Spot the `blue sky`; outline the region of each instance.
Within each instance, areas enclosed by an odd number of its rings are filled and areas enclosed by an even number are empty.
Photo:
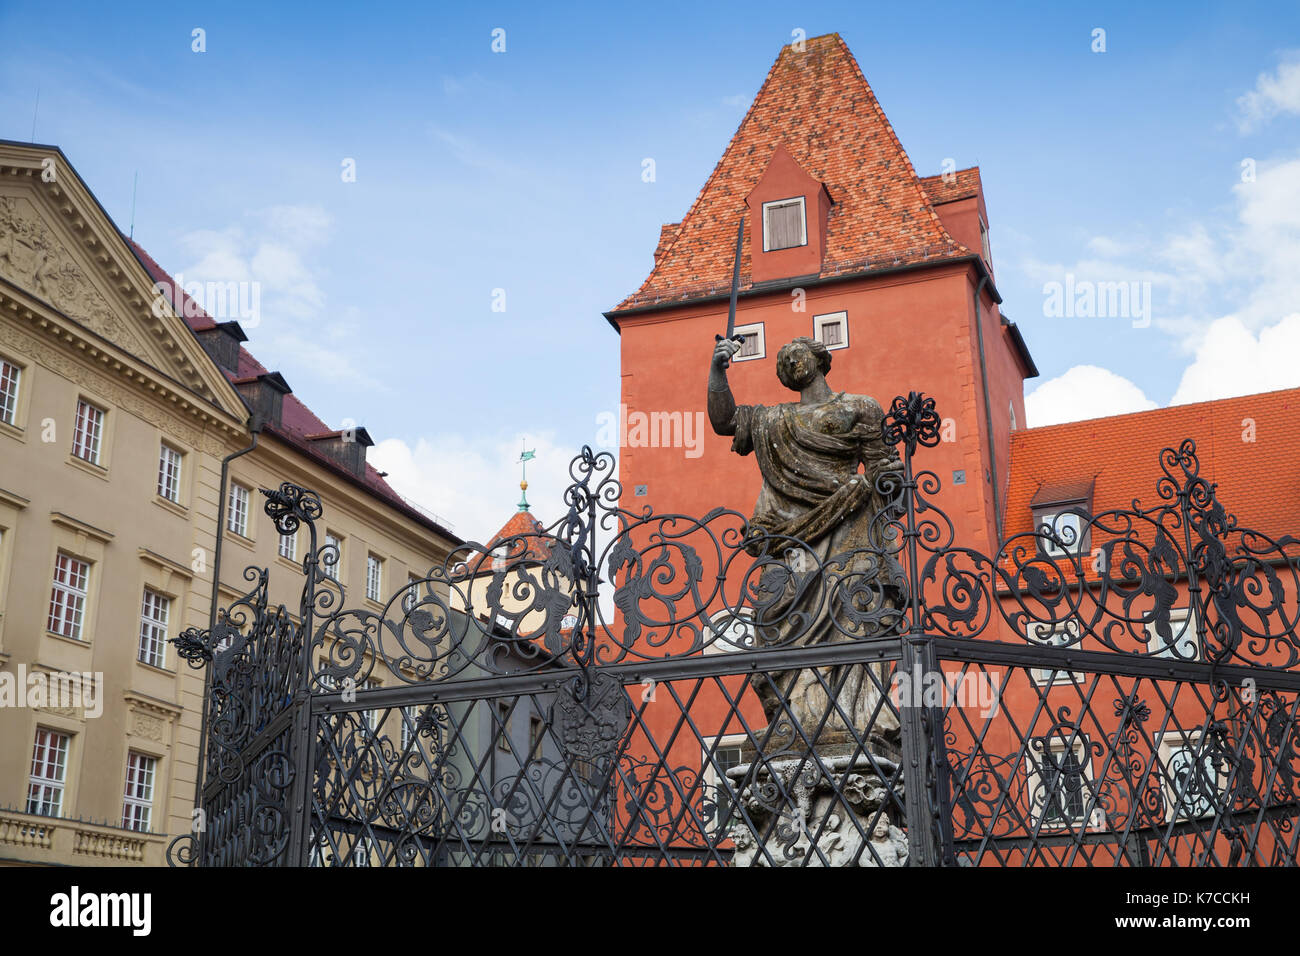
[[[262,283],[262,316],[247,344],[329,423],[360,422],[381,442],[371,453],[404,492],[472,537],[490,534],[513,510],[520,436],[539,449],[531,496],[551,519],[568,455],[597,436],[599,413],[618,407],[618,340],[601,315],[646,276],[661,223],[681,219],[792,30],[842,33],[922,176],[939,172],[944,159],[982,166],[998,285],[1042,372],[1030,424],[1299,384],[1290,356],[1300,351],[1300,4],[1171,4],[943,5],[808,4],[476,5],[464,12],[422,4],[375,6],[347,4],[65,4],[56,22],[43,4],[0,0],[0,137],[23,140],[34,139],[60,146],[112,216],[126,229],[136,174],[135,238],[165,267],[190,279],[252,278]],[[1076,280],[1150,282],[1152,322],[1045,315],[1044,284]],[[505,53],[491,51],[493,29],[505,29]],[[493,289],[505,289],[506,312],[492,312]],[[205,30],[206,52],[192,52],[193,29]],[[655,182],[641,181],[645,157],[655,159]],[[1094,29],[1105,29],[1105,53],[1092,51]],[[345,159],[356,161],[355,183],[340,176]],[[1253,160],[1254,181],[1243,182],[1243,160]]]

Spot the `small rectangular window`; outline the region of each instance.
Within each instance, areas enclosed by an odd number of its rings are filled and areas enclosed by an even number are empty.
[[[373,554],[368,554],[367,562],[366,597],[373,601],[381,601],[382,587],[382,559]]]
[[[1031,739],[1027,765],[1030,803],[1034,819],[1045,829],[1094,824],[1085,816],[1091,802],[1095,805],[1095,798],[1090,799],[1089,783],[1092,777],[1087,739],[1080,733],[1073,737],[1059,736]]]
[[[14,426],[16,421],[21,369],[8,361],[0,360],[0,422]]]
[[[232,482],[229,493],[228,502],[227,530],[243,537],[248,537],[248,529],[250,494],[250,488]]]
[[[1081,631],[1078,618],[1071,618],[1053,623],[1037,621],[1031,621],[1026,624],[1026,635],[1029,641],[1035,644],[1051,647],[1079,647]],[[1037,684],[1050,686],[1054,684],[1064,685],[1079,681],[1081,676],[1071,671],[1046,668],[1030,668],[1030,677]]]
[[[991,267],[991,251],[988,228],[980,220],[980,234],[982,249],[982,255],[985,263]]]
[[[1214,754],[1205,739],[1198,733],[1186,734],[1177,731],[1163,735],[1160,752],[1169,815],[1175,819],[1190,819],[1208,816],[1222,803],[1223,789]]]
[[[743,336],[741,347],[734,357],[732,361],[741,361],[765,358],[765,338],[763,322],[735,327],[735,334]]]
[[[327,531],[325,537],[327,549],[322,559],[322,568],[325,575],[336,581],[340,581],[340,570],[343,560],[342,539],[331,532]]]
[[[1197,620],[1196,612],[1190,607],[1172,608],[1168,612],[1170,632],[1168,636],[1161,634],[1159,625],[1153,622],[1146,625],[1145,630],[1148,640],[1148,650],[1154,652],[1154,656],[1186,661],[1197,661],[1201,659]]]
[[[149,832],[157,762],[154,757],[130,751],[128,755],[122,826],[125,829],[141,832]]]
[[[27,814],[58,817],[62,814],[70,736],[39,727],[36,731],[26,807]]]
[[[278,551],[279,555],[284,558],[291,561],[296,561],[296,554],[297,534],[279,535]]]
[[[814,339],[824,345],[829,349],[839,349],[848,347],[848,328],[846,311],[814,316]]]
[[[47,626],[49,632],[81,641],[88,588],[90,564],[59,551],[56,560]]]
[[[364,710],[362,715],[366,725],[372,734],[378,732],[381,714],[381,710]],[[379,681],[372,677],[368,677],[361,684],[359,690],[371,690],[378,689],[381,685]]]
[[[404,610],[409,611],[419,603],[423,596],[421,592],[420,584],[422,579],[411,573],[408,577],[408,583],[406,592],[403,597],[402,604]]]
[[[414,705],[409,705],[402,708],[401,746],[403,751],[410,750],[416,739],[419,723],[418,707]]]
[[[171,603],[169,599],[146,588],[143,595],[139,638],[138,657],[141,662],[160,668],[164,668],[168,623]]]
[[[497,749],[506,752],[511,752],[510,739],[510,705],[506,702],[497,702],[496,707],[498,725],[496,729],[497,735]]]
[[[804,197],[797,197],[763,204],[764,238],[763,251],[770,251],[807,245]]]
[[[78,402],[73,447],[73,455],[97,466],[101,462],[101,445],[105,412],[84,400]]]
[[[1035,524],[1040,550],[1052,557],[1061,557],[1078,554],[1086,550],[1085,545],[1086,533],[1084,521],[1079,513],[1073,510],[1062,510],[1053,512],[1042,512],[1035,515]]]
[[[529,754],[532,759],[540,759],[543,742],[544,730],[544,721],[539,715],[530,715],[529,736]]]
[[[181,466],[182,456],[180,452],[164,443],[161,445],[157,492],[159,496],[174,503],[179,503],[180,497]]]

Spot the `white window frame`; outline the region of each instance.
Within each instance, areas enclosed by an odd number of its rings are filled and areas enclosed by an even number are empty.
[[[846,310],[813,316],[814,330],[813,339],[821,343],[829,350],[838,350],[848,348],[849,344],[849,326]],[[823,327],[836,322],[842,326],[843,334],[842,343],[832,345],[825,342],[823,336]]]
[[[725,790],[716,766],[718,752],[727,748],[738,747],[742,748],[750,738],[744,733],[718,735],[713,746],[713,760],[709,759],[710,746],[703,746],[701,758],[703,770],[701,775],[704,786],[714,789],[704,791],[705,803],[712,802],[718,809],[719,817],[711,823],[715,828],[721,821],[721,801]],[[733,827],[744,825],[742,821],[735,820],[735,804],[731,804],[733,812],[728,831]],[[711,792],[714,798],[712,801],[707,799]]]
[[[1171,630],[1171,643],[1166,644],[1150,623],[1143,628],[1148,638],[1147,651],[1153,651],[1152,656],[1179,661],[1196,662],[1201,660],[1198,622],[1195,610],[1191,605],[1181,607],[1172,607],[1169,611]]]
[[[226,530],[245,538],[249,538],[249,528],[251,493],[251,489],[237,482],[232,481],[228,492],[227,509],[227,521]]]
[[[105,430],[106,410],[84,398],[79,398],[75,417],[72,456],[102,468],[102,447]]]
[[[991,244],[989,236],[989,229],[981,217],[979,221],[981,244],[981,250],[983,258],[986,264],[991,267]]]
[[[24,367],[0,356],[0,423],[17,427],[19,405]]]
[[[160,442],[160,451],[157,493],[160,497],[175,504],[180,504],[183,461],[184,453],[165,442]]]
[[[807,229],[807,217],[805,197],[799,196],[762,203],[763,231],[763,248],[764,252],[804,247],[808,244]],[[800,208],[800,242],[794,245],[781,247],[773,250],[770,240],[770,210],[784,207],[796,205]]]
[[[341,582],[341,569],[343,562],[343,539],[327,529],[325,536],[325,545],[335,545],[337,559],[332,565],[322,559],[321,568],[326,576],[337,582]]]
[[[1050,737],[1037,737],[1033,739],[1042,743],[1055,754],[1063,754],[1070,743],[1080,765],[1080,789],[1081,815],[1067,819],[1044,819],[1048,795],[1042,779],[1041,751],[1031,747],[1024,757],[1027,780],[1026,794],[1030,802],[1029,811],[1033,825],[1043,830],[1054,830],[1090,828],[1104,825],[1104,811],[1097,804],[1094,787],[1093,765],[1088,737],[1081,731],[1076,733],[1070,731]],[[1044,802],[1040,805],[1034,805],[1035,796],[1041,789]]]
[[[495,704],[495,713],[494,730],[496,734],[496,750],[507,753],[513,753],[513,742],[510,737],[512,714],[510,702],[497,700]]]
[[[122,828],[138,832],[150,832],[153,801],[157,777],[158,757],[129,749],[125,781]]]
[[[297,531],[292,534],[280,534],[277,546],[277,552],[280,557],[290,561],[296,562],[297,558]]]
[[[1079,647],[1081,630],[1079,620],[1073,616],[1068,619],[1051,624],[1047,622],[1031,621],[1026,624],[1026,638],[1032,645],[1057,647]],[[1030,678],[1037,685],[1069,684],[1081,682],[1081,675],[1072,671],[1034,667],[1029,669]]]
[[[701,639],[712,642],[704,646],[703,653],[708,654],[723,654],[756,649],[759,645],[751,612],[744,607],[733,612],[725,611],[709,616],[706,620],[706,630]],[[748,644],[740,643],[740,639],[748,639]]]
[[[1034,514],[1034,529],[1040,550],[1052,558],[1072,557],[1087,551],[1088,532],[1086,528],[1087,522],[1077,509],[1083,506],[1078,504],[1060,507],[1055,510],[1044,510]],[[1061,548],[1040,534],[1045,525],[1050,527],[1053,533],[1064,540],[1067,536],[1063,533],[1070,527],[1071,521],[1062,521],[1063,518],[1072,519],[1075,533],[1073,547]]]
[[[419,590],[419,584],[424,580],[408,572],[408,579],[407,590],[402,599],[402,607],[404,611],[409,612],[422,599]]]
[[[544,716],[534,713],[529,715],[528,755],[526,759],[533,760],[540,759],[541,753],[545,746],[546,722]]]
[[[383,559],[373,553],[367,553],[366,598],[379,603],[382,599]]]
[[[417,737],[419,717],[419,705],[407,705],[401,708],[401,748],[404,752],[411,748]]]
[[[56,555],[49,609],[47,617],[47,630],[60,636],[82,641],[89,595],[92,566],[90,562],[61,550]]]
[[[746,336],[747,342],[751,336],[755,338],[758,344],[756,353],[751,355],[742,355],[739,351],[732,357],[732,362],[741,362],[762,359],[766,357],[764,323],[759,322],[735,327],[734,334]]]
[[[1212,784],[1218,797],[1222,798],[1226,781],[1213,762],[1213,757],[1208,749],[1203,749],[1204,735],[1199,731],[1186,731],[1172,729],[1161,735],[1159,749],[1160,771],[1162,779],[1168,817],[1177,820],[1192,820],[1214,815],[1216,803],[1223,802],[1206,796],[1193,798],[1205,804],[1191,803],[1180,794],[1180,788],[1176,785],[1175,774],[1180,768],[1186,754],[1194,764],[1198,753],[1202,768],[1206,770],[1206,776],[1212,778]]]
[[[71,747],[71,735],[54,729],[38,726],[35,733],[25,809],[28,814],[58,818],[63,816],[63,803],[67,781],[67,772]]]
[[[381,709],[368,709],[361,712],[367,727],[373,735],[379,732]],[[358,690],[370,690],[377,689],[382,685],[375,677],[369,676],[358,686]]]
[[[137,658],[143,663],[161,669],[165,668],[167,637],[172,599],[147,587],[143,590]]]

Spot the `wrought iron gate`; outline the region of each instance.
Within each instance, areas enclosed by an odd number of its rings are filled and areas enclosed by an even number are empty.
[[[880,478],[879,546],[819,561],[804,542],[770,535],[727,508],[696,517],[624,509],[611,455],[584,451],[572,462],[565,517],[550,527],[484,547],[467,545],[377,609],[346,609],[343,588],[327,573],[339,553],[317,541],[320,499],[291,484],[263,494],[279,532],[309,534],[298,613],[269,604],[266,570],[248,569],[251,592],[222,612],[216,629],[177,638],[181,656],[210,672],[201,826],[171,844],[171,862],[205,865],[996,865],[1295,865],[1300,726],[1300,542],[1237,527],[1201,474],[1192,441],[1161,452],[1155,505],[1090,514],[1010,538],[992,555],[956,544],[950,519],[934,505],[938,476],[912,467],[920,449],[939,442],[934,402],[915,394],[896,399],[883,424],[886,443],[899,448],[902,470]]]

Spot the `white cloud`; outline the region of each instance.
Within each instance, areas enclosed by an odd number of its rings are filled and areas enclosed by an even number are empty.
[[[278,206],[250,214],[247,224],[233,225],[223,230],[198,230],[182,236],[180,242],[193,259],[183,271],[186,281],[239,282],[256,282],[260,284],[261,318],[276,321],[318,319],[325,306],[326,296],[315,273],[308,265],[310,258],[331,237],[331,221],[325,210],[315,206]],[[255,327],[258,323],[246,323],[246,327]]]
[[[1157,403],[1147,398],[1140,388],[1129,380],[1101,367],[1090,365],[1079,365],[1071,368],[1060,376],[1044,382],[1024,398],[1028,427],[1039,427],[1066,422],[1123,414],[1155,408]]]
[[[1278,114],[1291,113],[1300,114],[1300,51],[1290,51],[1273,74],[1262,73],[1258,76],[1255,87],[1237,99],[1239,111],[1238,124],[1242,133],[1249,132]]]
[[[333,238],[332,220],[326,210],[314,205],[281,205],[247,214],[243,221],[221,230],[198,230],[185,234],[179,241],[191,260],[182,273],[185,282],[257,283],[259,301],[257,317],[216,315],[217,319],[238,318],[250,338],[250,350],[274,367],[292,357],[299,367],[308,367],[327,380],[373,390],[391,390],[388,385],[367,372],[352,350],[337,347],[341,342],[361,339],[364,318],[354,306],[331,312],[319,274],[312,264],[315,254]]]
[[[1278,323],[1254,334],[1235,316],[1222,317],[1211,325],[1198,347],[1195,360],[1184,372],[1170,404],[1183,404],[1300,386],[1300,312],[1287,316]]]
[[[1099,235],[1087,240],[1085,256],[1070,264],[1027,258],[1020,265],[1034,281],[1062,283],[1069,274],[1078,282],[1150,282],[1152,327],[1175,337],[1181,350],[1192,356],[1212,323],[1228,315],[1236,316],[1248,329],[1257,330],[1274,324],[1295,310],[1300,294],[1300,164],[1300,156],[1257,162],[1254,181],[1236,183],[1231,190],[1232,205],[1218,218],[1186,222],[1161,236],[1144,236],[1136,229],[1120,238]]]
[[[557,445],[553,435],[502,435],[471,439],[459,434],[443,434],[419,438],[413,446],[397,438],[378,442],[368,453],[369,462],[388,475],[386,480],[403,496],[448,520],[458,536],[485,544],[516,511],[520,496],[520,468],[517,462],[524,437],[528,448],[536,451],[536,459],[527,463],[528,497],[533,515],[547,526],[564,516],[563,490],[571,483],[568,468],[575,449]]]

